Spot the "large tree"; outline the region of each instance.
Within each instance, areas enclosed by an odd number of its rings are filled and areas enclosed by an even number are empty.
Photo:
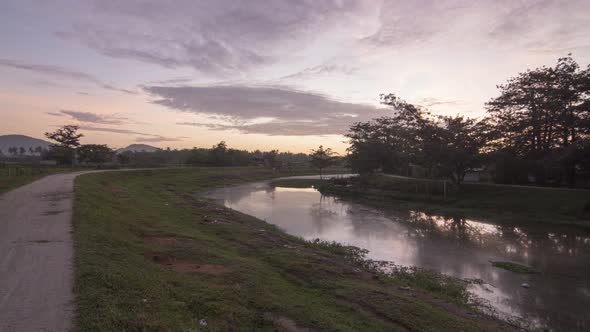
[[[393,94],[380,95],[382,103],[392,107],[393,111],[392,116],[378,118],[370,121],[353,124],[345,136],[349,139],[349,158],[353,170],[362,173],[370,173],[378,169],[393,173],[400,173],[418,160],[430,160],[423,155],[424,150],[420,146],[429,141],[432,134],[432,126],[429,120],[429,114],[422,109],[406,102]]]
[[[225,141],[221,141],[216,145],[213,146],[211,150],[209,150],[209,161],[211,165],[216,166],[225,166],[229,164],[229,162],[227,156],[228,149]]]
[[[262,154],[265,165],[273,169],[275,169],[280,168],[281,164],[278,158],[279,154],[279,151],[275,149],[267,152],[265,152]]]
[[[55,142],[50,148],[54,151],[49,152],[51,156],[62,161],[69,160],[73,166],[75,163],[75,151],[78,146],[80,146],[80,139],[84,135],[78,132],[79,127],[74,125],[67,125],[52,132],[48,132],[44,135]]]
[[[382,95],[382,102],[393,109],[392,116],[379,118],[366,122],[354,124],[346,135],[349,139],[350,146],[348,150],[352,168],[356,171],[362,173],[368,173],[380,169],[386,172],[407,175],[411,167],[418,166],[424,168],[426,177],[433,177],[439,175],[447,177],[457,183],[462,181],[468,169],[475,167],[478,163],[481,150],[485,141],[485,122],[458,116],[454,117],[434,116],[421,107],[408,103],[392,94]]]
[[[458,184],[462,182],[468,170],[480,166],[481,162],[481,153],[486,141],[487,135],[489,128],[486,122],[468,118],[461,116],[441,116],[435,127],[436,129],[436,137],[430,152],[433,160],[435,161],[439,171],[445,176],[451,179],[454,183]]]
[[[590,133],[590,69],[583,70],[571,57],[571,55],[560,59],[554,67],[542,67],[526,71],[508,80],[505,84],[499,85],[500,95],[489,101],[486,105],[489,116],[497,132],[496,146],[502,151],[524,159],[534,161],[542,167],[541,172],[537,176],[537,180],[542,182],[546,168],[552,163],[556,163],[562,167],[570,185],[574,184],[578,161],[575,157],[580,146],[586,142]]]
[[[310,163],[313,167],[318,169],[320,174],[320,180],[322,177],[322,170],[334,164],[335,157],[335,153],[329,148],[324,148],[321,144],[318,149],[311,151],[310,158]]]
[[[99,166],[106,162],[112,161],[114,156],[114,151],[106,145],[92,144],[86,144],[78,147],[77,150],[78,160],[81,162],[97,164]]]

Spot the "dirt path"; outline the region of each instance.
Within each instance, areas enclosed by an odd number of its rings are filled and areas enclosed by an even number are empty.
[[[73,248],[71,223],[74,191],[74,177],[88,172],[75,173],[51,175],[4,194],[0,195],[0,331],[67,331],[72,329],[75,307],[73,264]]]

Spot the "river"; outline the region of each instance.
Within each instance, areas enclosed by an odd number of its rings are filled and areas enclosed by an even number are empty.
[[[498,224],[491,220],[471,219],[467,216],[448,216],[427,214],[421,211],[396,208],[394,204],[388,208],[376,208],[354,202],[323,195],[313,188],[273,188],[267,181],[217,189],[209,192],[205,195],[221,202],[227,207],[251,215],[275,225],[290,234],[310,240],[318,238],[369,249],[368,258],[391,261],[400,265],[416,266],[426,268],[463,279],[482,279],[485,284],[470,286],[470,291],[486,301],[501,315],[523,321],[527,326],[553,331],[590,331],[590,231],[579,227],[528,223],[521,225]],[[509,261],[528,265],[542,272],[538,274],[519,274],[492,266],[491,261]],[[529,284],[529,288],[522,287],[523,283]]]

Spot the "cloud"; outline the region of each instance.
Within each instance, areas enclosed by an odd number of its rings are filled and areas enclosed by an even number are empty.
[[[102,132],[106,132],[120,134],[129,134],[145,136],[158,136],[152,134],[141,132],[131,130],[115,128],[102,127],[86,126],[79,126],[80,131],[81,130],[89,131]]]
[[[193,79],[189,77],[177,77],[179,78],[174,78],[170,79],[153,81],[146,83],[147,84],[166,85],[170,84],[174,84],[187,83],[193,81]]]
[[[353,75],[357,73],[357,70],[354,69],[345,65],[333,64],[328,62],[324,64],[312,67],[310,67],[296,73],[284,76],[277,80],[293,80],[304,79],[312,77],[316,77],[321,75],[342,74],[349,75]]]
[[[532,49],[555,49],[579,46],[581,40],[588,41],[585,32],[590,28],[590,20],[587,13],[590,8],[590,2],[583,0],[562,1],[558,0],[530,0],[516,1],[510,0],[488,1],[456,0],[437,1],[433,0],[418,1],[391,0],[383,2],[380,13],[379,27],[374,34],[362,39],[363,43],[379,47],[405,47],[414,46],[424,43],[449,47],[458,44],[473,45],[491,45],[506,47],[519,46]]]
[[[249,69],[279,61],[288,53],[302,50],[321,35],[355,26],[364,24],[363,18],[367,11],[374,11],[373,6],[363,0],[327,0],[305,1],[279,0],[272,1],[196,0],[178,0],[173,3],[151,0],[137,2],[110,0],[92,2],[62,0],[60,5],[53,4],[44,8],[51,11],[53,7],[68,6],[79,13],[65,18],[66,23],[55,35],[65,40],[76,42],[107,56],[134,60],[158,65],[168,68],[191,67],[203,73],[227,74],[245,71]]]
[[[220,86],[196,87],[177,87],[151,86],[143,88],[154,97],[153,103],[175,110],[210,116],[219,116],[227,122],[223,124],[178,123],[182,125],[202,126],[215,130],[235,129],[247,133],[257,133],[273,135],[334,135],[343,134],[352,123],[388,114],[387,110],[369,105],[349,103],[331,99],[323,95],[280,87]]]
[[[111,133],[129,135],[137,135],[142,137],[136,137],[134,141],[137,142],[153,142],[151,143],[160,142],[165,142],[182,141],[183,137],[167,137],[155,134],[153,134],[131,130],[116,128],[104,127],[84,126],[80,126],[79,129],[84,131],[106,132]]]
[[[446,105],[451,106],[455,105],[459,105],[462,104],[458,101],[454,100],[444,100],[436,98],[430,97],[425,97],[427,98],[422,98],[418,100],[417,104],[424,107],[429,108],[437,106]]]
[[[44,87],[54,87],[68,89],[73,89],[73,87],[69,85],[64,84],[49,80],[43,80],[39,79],[32,82],[34,85]]]
[[[127,89],[119,88],[118,88],[109,84],[102,84],[101,87],[107,90],[122,92],[128,94],[134,95],[139,94],[135,91]]]
[[[52,77],[75,80],[80,81],[84,81],[98,84],[102,83],[98,79],[86,73],[70,70],[62,67],[49,65],[31,64],[24,63],[13,60],[0,58],[0,66],[9,67],[33,72],[41,74]]]
[[[268,123],[234,125],[193,123],[187,122],[176,124],[202,127],[217,131],[234,130],[246,134],[263,134],[271,136],[322,136],[343,135],[353,122],[349,121],[340,121],[337,123],[329,123],[324,121],[320,122],[294,121],[273,121]]]
[[[129,120],[127,118],[116,116],[118,115],[106,115],[88,112],[77,111],[71,110],[62,110],[58,113],[48,113],[54,115],[65,115],[69,116],[73,119],[82,122],[102,124],[123,124],[125,120]]]
[[[138,137],[133,141],[138,142],[148,142],[152,143],[163,142],[167,142],[182,141],[181,137],[176,137],[172,138],[172,137],[155,136],[153,136],[155,137]]]
[[[137,94],[137,92],[125,89],[121,89],[109,84],[103,82],[92,75],[82,72],[71,70],[63,67],[50,65],[34,64],[25,63],[9,59],[4,59],[0,58],[0,66],[10,68],[28,71],[31,72],[56,79],[91,83],[104,89],[122,92],[128,94]],[[36,83],[47,85],[63,87],[67,87],[66,85],[50,81],[40,80]]]

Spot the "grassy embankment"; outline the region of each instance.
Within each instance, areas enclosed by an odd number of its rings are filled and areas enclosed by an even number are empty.
[[[70,172],[80,169],[74,169],[67,167],[45,167],[41,168],[28,166],[5,166],[0,168],[0,194],[32,182],[46,176],[54,174]]]
[[[271,181],[271,185],[276,187],[299,188],[319,188],[323,184],[327,183],[326,180],[312,179],[279,179]]]
[[[518,186],[511,186],[477,183],[463,183],[458,190],[454,190],[449,186],[447,197],[443,197],[440,182],[430,182],[429,195],[425,194],[424,186],[426,182],[421,179],[387,177],[383,175],[375,175],[362,181],[353,181],[350,186],[336,185],[328,181],[314,183],[314,187],[319,187],[322,192],[344,197],[348,196],[373,205],[392,206],[403,208],[420,209],[426,212],[445,214],[458,214],[478,218],[491,218],[497,221],[524,223],[539,222],[567,224],[575,224],[583,226],[590,226],[590,190],[581,190],[562,188],[549,188]]]
[[[491,264],[495,267],[501,268],[510,271],[517,273],[524,274],[533,274],[540,273],[540,272],[529,266],[512,262],[502,261],[491,261]]]
[[[214,187],[287,175],[260,169],[235,168],[231,169],[197,169],[120,172],[85,175],[77,178],[74,218],[76,285],[79,306],[78,327],[80,331],[189,331],[204,330],[217,331],[240,330],[297,331],[301,328],[323,331],[396,331],[472,331],[506,329],[504,324],[473,314],[473,309],[466,305],[467,294],[462,284],[433,273],[402,271],[394,275],[381,274],[370,268],[357,250],[332,244],[305,241],[288,235],[263,221],[228,209],[210,200],[198,197],[193,193]]]

